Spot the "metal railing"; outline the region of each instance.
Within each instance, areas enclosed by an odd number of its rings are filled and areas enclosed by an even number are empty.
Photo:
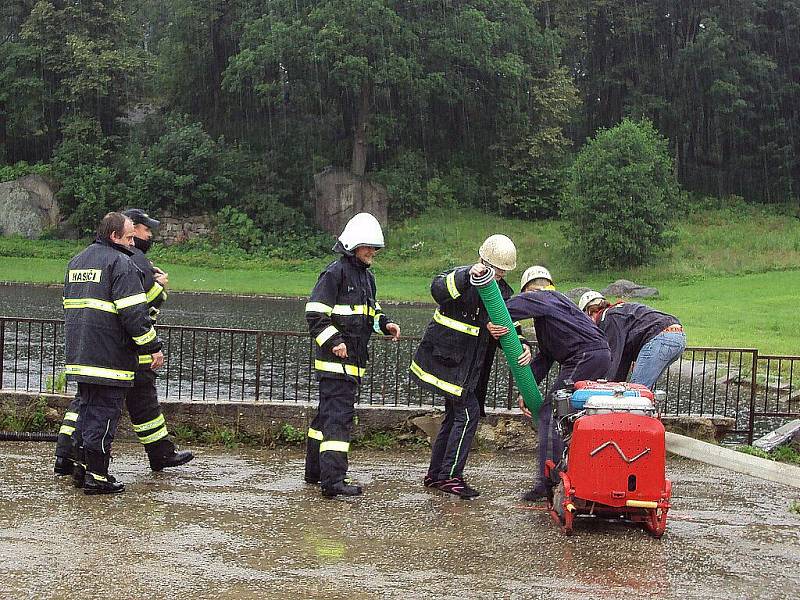
[[[309,402],[316,400],[316,385],[313,367],[313,342],[307,333],[165,325],[158,328],[167,358],[157,381],[159,397],[177,401],[236,402],[248,401]],[[800,416],[800,383],[796,374],[800,368],[800,356],[760,355],[756,349],[739,348],[691,347],[663,375],[656,387],[668,393],[663,413],[669,415],[710,415],[734,418],[733,436],[750,443],[756,434],[771,430],[781,419]],[[74,384],[63,383],[63,320],[0,317],[0,388],[32,392],[74,391]],[[420,338],[408,337],[396,342],[376,335],[370,345],[368,373],[360,388],[358,403],[369,405],[434,407],[443,403],[440,397],[420,387],[409,375],[408,368]],[[486,403],[488,409],[512,409],[516,407],[516,391],[503,355],[498,352],[490,377]],[[553,370],[542,387],[546,390],[555,374]]]

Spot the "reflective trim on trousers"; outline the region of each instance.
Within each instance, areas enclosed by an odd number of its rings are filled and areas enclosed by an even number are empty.
[[[315,360],[314,365],[317,370],[328,372],[351,375],[361,377],[365,376],[366,369],[358,367],[356,365],[341,363],[328,362],[319,360]]]
[[[67,421],[74,421],[76,422],[79,416],[79,414],[74,412],[66,412],[64,416],[64,420]]]
[[[307,435],[308,435],[308,437],[319,441],[323,441],[324,437],[322,432],[313,428],[309,427]]]
[[[155,432],[149,435],[145,436],[141,436],[137,439],[143,444],[148,444],[159,440],[167,436],[168,432],[166,426],[163,426]]]
[[[71,436],[75,430],[75,427],[72,426],[62,425],[59,430],[59,434],[63,434],[69,436]]]
[[[118,370],[100,367],[81,365],[65,365],[65,375],[78,375],[123,381],[132,381],[134,378],[134,372],[130,371]]]
[[[425,371],[413,360],[409,369],[423,381],[432,385],[450,394],[460,397],[463,392],[463,388],[461,387],[438,378],[436,376]]]
[[[164,425],[165,421],[163,414],[159,414],[159,416],[147,422],[140,424],[132,424],[133,428],[135,432],[142,432],[150,430],[162,425]]]
[[[350,442],[332,441],[323,441],[320,446],[320,452],[333,451],[347,453],[349,452]]]
[[[479,336],[480,328],[451,318],[444,315],[437,308],[434,313],[433,318],[437,323],[454,330],[473,336]]]

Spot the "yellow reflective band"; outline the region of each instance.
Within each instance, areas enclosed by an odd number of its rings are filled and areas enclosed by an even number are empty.
[[[139,424],[132,424],[134,431],[138,433],[139,432],[147,431],[149,430],[165,424],[165,419],[163,414],[159,414],[159,416],[147,422]]]
[[[117,310],[114,303],[94,298],[68,299],[66,297],[63,301],[63,307],[66,309],[77,309],[90,308],[116,314]]]
[[[469,335],[475,336],[479,336],[480,328],[466,323],[461,322],[441,314],[438,308],[434,311],[434,320],[444,326]]]
[[[59,434],[64,434],[68,436],[71,436],[75,430],[75,427],[70,426],[62,425],[59,430]]]
[[[138,345],[144,345],[150,342],[156,338],[156,332],[152,325],[148,332],[140,336],[135,336],[131,339]]]
[[[335,305],[332,310],[332,314],[345,316],[362,315],[375,316],[375,309],[366,305]]]
[[[461,295],[456,286],[455,279],[456,272],[454,271],[447,275],[446,280],[448,290],[450,294],[453,299],[457,299]]]
[[[154,300],[163,292],[164,288],[156,281],[146,294],[146,298],[147,302],[151,302]]]
[[[78,415],[79,417],[78,413],[72,412],[66,412],[64,416],[64,420],[67,421],[77,421]]]
[[[320,446],[320,452],[330,451],[334,451],[348,453],[350,445],[349,442],[333,441],[323,441]]]
[[[376,304],[375,308],[376,312],[382,312],[382,308],[380,304],[376,300]]]
[[[79,375],[102,378],[123,381],[132,381],[134,377],[134,371],[117,370],[105,368],[82,365],[65,365],[65,375]]]
[[[102,270],[98,269],[82,269],[78,270],[69,270],[68,278],[70,283],[92,282],[96,283],[100,283],[102,274]]]
[[[144,292],[120,299],[114,301],[115,306],[119,310],[138,304],[143,303],[147,303],[147,297]]]
[[[626,500],[626,506],[628,507],[647,508],[652,509],[657,508],[658,504],[654,501]]]
[[[337,328],[331,325],[326,328],[315,338],[318,345],[321,346],[332,337],[339,332]]]
[[[413,360],[409,369],[423,381],[432,385],[450,394],[460,397],[463,391],[463,388],[440,379],[433,375],[425,371]]]
[[[145,364],[150,364],[153,362],[151,354],[146,354],[144,355],[139,355],[138,358],[138,362],[140,365]]]
[[[317,302],[308,302],[305,306],[305,312],[319,312],[328,315],[330,315],[333,309],[329,306],[323,303]]]
[[[140,436],[139,439],[140,443],[145,444],[152,443],[161,439],[167,436],[168,432],[166,426],[164,426],[152,434],[145,436]]]
[[[87,471],[87,472],[91,477],[97,481],[101,481],[105,482],[108,481],[107,477]]]
[[[354,376],[362,377],[366,374],[366,369],[358,367],[354,365],[341,363],[327,362],[319,360],[315,360],[315,368],[318,370],[336,373],[353,375]]]
[[[317,440],[321,441],[325,438],[324,437],[322,432],[309,427],[307,437]]]

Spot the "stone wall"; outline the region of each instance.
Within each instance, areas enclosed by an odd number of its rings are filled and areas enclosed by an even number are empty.
[[[56,185],[50,180],[39,175],[28,175],[13,181],[0,183],[0,235],[19,235],[32,239],[38,239],[44,230],[57,227],[59,223],[59,206],[55,199]]]
[[[211,223],[211,217],[207,214],[188,217],[174,217],[167,214],[157,216],[161,223],[155,238],[157,242],[166,246],[187,241],[194,238],[206,236],[210,234],[213,230]]]

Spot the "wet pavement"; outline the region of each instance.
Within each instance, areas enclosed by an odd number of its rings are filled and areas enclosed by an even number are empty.
[[[675,492],[665,537],[654,540],[641,529],[619,523],[578,521],[575,536],[565,537],[540,506],[526,506],[517,499],[527,484],[532,458],[477,453],[470,457],[469,481],[484,493],[476,501],[459,501],[425,490],[419,483],[427,465],[425,452],[352,452],[351,474],[365,485],[365,496],[354,500],[326,500],[301,480],[302,458],[300,451],[196,448],[197,460],[172,472],[150,473],[140,447],[118,443],[112,472],[128,485],[124,495],[84,497],[66,479],[52,476],[49,444],[0,443],[0,598],[585,598],[791,598],[800,590],[800,516],[787,511],[795,490],[671,456],[667,467]]]

